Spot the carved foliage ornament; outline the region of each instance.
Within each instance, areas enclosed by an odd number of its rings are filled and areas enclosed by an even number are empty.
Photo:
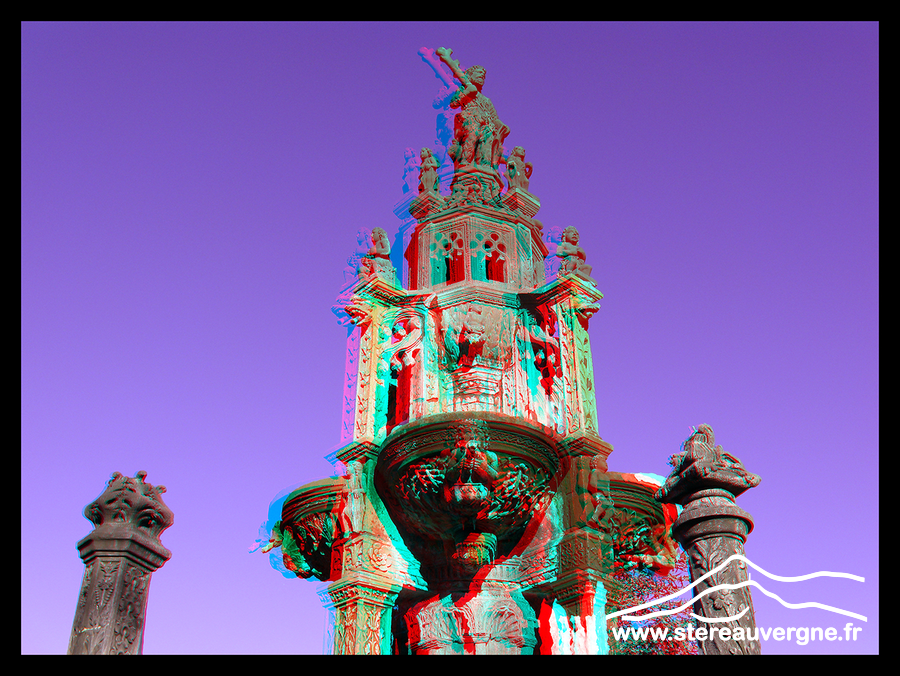
[[[161,494],[166,491],[165,486],[157,486],[144,482],[147,472],[139,471],[134,478],[126,477],[118,472],[113,473],[104,492],[93,502],[85,508],[84,515],[96,526],[95,533],[102,535],[119,529],[142,534],[157,541],[161,533],[173,523],[174,519],[173,513],[162,500]]]
[[[331,570],[332,548],[340,527],[337,516],[332,512],[315,512],[290,523],[279,523],[282,536],[282,552],[285,566],[299,577],[306,579],[312,577],[322,580],[330,580]]]
[[[716,445],[713,430],[709,425],[700,425],[683,444],[683,450],[669,459],[673,469],[666,481],[655,496],[658,500],[666,502],[681,502],[681,498],[689,498],[689,494],[698,490],[713,488],[719,488],[729,491],[734,497],[760,484],[760,477],[747,471],[738,458],[723,451],[721,445]]]
[[[523,459],[492,450],[491,437],[502,433],[490,431],[482,420],[459,420],[452,426],[450,442],[441,452],[413,461],[401,471],[397,483],[397,495],[405,504],[398,516],[408,528],[432,538],[460,538],[474,525],[476,532],[492,532],[501,537],[510,535],[530,517],[549,489],[549,476],[543,468]]]

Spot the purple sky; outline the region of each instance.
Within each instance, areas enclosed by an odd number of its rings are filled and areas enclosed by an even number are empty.
[[[737,502],[756,519],[745,550],[753,563],[784,577],[828,570],[865,576],[865,583],[834,579],[789,583],[754,578],[788,602],[816,601],[868,616],[865,623],[820,609],[791,610],[754,590],[758,626],[864,626],[855,643],[763,642],[764,653],[878,652],[878,24],[23,24],[22,31],[22,652],[65,653],[83,569],[74,544],[91,530],[81,510],[101,492],[111,472],[147,470],[150,483],[165,484],[176,522],[161,538],[174,556],[152,579],[144,653],[320,653],[324,619],[315,582],[283,579],[261,553],[248,554],[272,499],[281,491],[332,474],[324,456],[338,445],[346,335],[330,311],[359,227],[382,227],[395,237],[404,148],[432,145],[438,82],[416,49],[449,46],[462,64],[487,67],[486,93],[511,131],[505,146],[524,145],[544,226],[576,225],[605,301],[590,323],[601,435],[614,446],[610,470],[668,474],[667,462],[694,425],[710,423],[724,449],[763,479]]]

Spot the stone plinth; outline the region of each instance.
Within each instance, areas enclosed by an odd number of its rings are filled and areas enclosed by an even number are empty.
[[[534,218],[540,209],[540,203],[536,197],[527,191],[517,188],[511,188],[502,196],[502,203],[508,208],[518,212],[529,218]]]
[[[447,207],[447,200],[437,193],[428,191],[421,193],[410,202],[409,212],[415,219],[421,221],[438,212]]]

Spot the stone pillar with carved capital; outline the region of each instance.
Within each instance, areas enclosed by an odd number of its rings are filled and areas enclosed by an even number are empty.
[[[344,577],[328,587],[328,591],[335,608],[334,655],[375,655],[391,653],[391,615],[401,586],[386,577],[362,573],[355,573]]]
[[[562,440],[559,448],[567,457],[567,471],[559,489],[562,507],[562,521],[567,526],[558,546],[558,573],[554,587],[557,601],[565,611],[569,630],[561,635],[567,636],[570,644],[557,647],[561,652],[579,654],[601,654],[607,652],[605,606],[608,580],[612,567],[612,542],[594,518],[595,493],[599,490],[608,492],[607,459],[613,448],[601,439],[579,435]]]
[[[753,527],[751,515],[735,505],[735,497],[759,484],[760,477],[747,471],[738,459],[716,446],[712,428],[702,424],[684,443],[684,450],[669,460],[674,468],[656,497],[660,502],[681,504],[685,507],[672,527],[673,534],[688,555],[692,582],[712,573],[694,588],[694,613],[701,618],[709,618],[712,622],[695,621],[699,648],[703,654],[760,654],[760,644],[756,638],[756,627],[746,563],[739,559],[728,561],[734,555],[743,556],[746,537]]]
[[[161,501],[165,486],[154,486],[144,482],[145,472],[141,471],[132,479],[117,472],[113,474],[104,492],[84,509],[84,514],[95,526],[94,530],[77,544],[79,553],[86,566],[68,647],[68,654],[141,654],[150,576],[170,558],[171,554],[159,541],[160,534],[173,523],[173,512]]]

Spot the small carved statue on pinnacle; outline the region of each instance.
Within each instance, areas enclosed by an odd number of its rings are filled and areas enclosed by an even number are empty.
[[[407,147],[404,152],[403,185],[403,193],[414,193],[416,188],[416,182],[419,177],[420,169],[419,162],[414,148]]]
[[[439,162],[434,156],[432,150],[423,146],[420,156],[419,185],[419,193],[432,192],[438,195],[439,191],[439,182],[437,170],[439,166]]]
[[[365,256],[361,259],[358,274],[361,281],[368,281],[376,277],[381,277],[387,279],[393,279],[394,269],[391,264],[390,257],[391,248],[387,234],[384,229],[376,227],[372,230],[371,237],[373,246]]]
[[[563,230],[562,238],[555,255],[561,258],[562,262],[559,274],[564,275],[573,274],[587,281],[596,286],[596,282],[591,276],[592,266],[586,264],[586,255],[584,249],[578,246],[580,236],[576,228],[569,226]]]
[[[357,279],[359,266],[362,260],[366,255],[369,249],[368,243],[372,233],[367,229],[362,227],[357,230],[357,241],[354,250],[347,259],[347,265],[344,270],[345,283]]]
[[[520,146],[516,146],[505,162],[507,168],[506,173],[509,191],[516,188],[527,192],[529,187],[529,180],[533,170],[533,163],[525,161],[525,152],[524,148]]]

